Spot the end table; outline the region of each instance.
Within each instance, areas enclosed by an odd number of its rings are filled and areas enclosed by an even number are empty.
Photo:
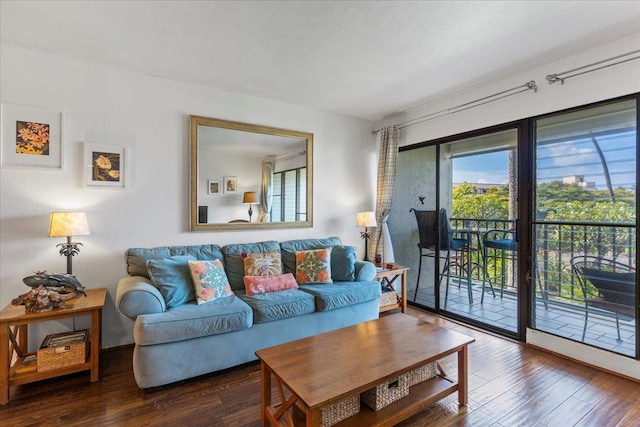
[[[106,288],[86,289],[87,297],[81,296],[68,301],[64,308],[55,309],[47,312],[25,313],[25,306],[15,306],[10,304],[0,311],[0,405],[8,404],[9,399],[9,391],[10,387],[77,372],[89,370],[91,383],[99,380],[99,360],[101,344],[101,332],[102,310],[105,302]],[[83,363],[42,372],[35,370],[18,372],[21,364],[26,357],[34,353],[27,353],[28,341],[28,324],[80,316],[91,315],[90,350],[87,360]]]
[[[406,313],[407,309],[407,272],[410,268],[395,264],[387,265],[386,269],[378,271],[374,280],[379,280],[382,285],[386,285],[396,290],[394,283],[399,277],[401,286],[399,300],[397,303],[380,307],[380,312],[384,312],[393,309],[400,308],[402,313]]]

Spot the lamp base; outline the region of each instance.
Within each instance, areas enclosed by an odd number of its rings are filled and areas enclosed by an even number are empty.
[[[368,254],[368,243],[369,237],[366,237],[365,240],[365,252],[363,260],[364,261],[370,262],[371,261]]]

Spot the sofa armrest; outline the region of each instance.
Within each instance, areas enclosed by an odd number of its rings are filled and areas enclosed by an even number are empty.
[[[164,299],[158,289],[152,285],[151,281],[141,276],[129,276],[121,279],[118,284],[116,295],[116,306],[122,315],[134,320],[140,315],[147,314],[160,313],[166,311],[166,305]]]
[[[355,267],[355,281],[373,281],[377,273],[376,269],[375,264],[367,261],[356,260]]]

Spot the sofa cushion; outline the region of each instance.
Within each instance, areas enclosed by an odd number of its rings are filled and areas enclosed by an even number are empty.
[[[261,253],[251,253],[243,254],[244,270],[244,276],[274,276],[282,274],[282,264],[279,250],[270,251]]]
[[[285,241],[280,243],[280,246],[284,273],[295,273],[296,269],[296,252],[301,251],[326,248],[342,244],[340,238],[334,236],[334,237],[318,239],[302,239]]]
[[[194,301],[171,308],[164,313],[143,315],[139,316],[134,325],[134,337],[137,345],[151,345],[179,341],[206,336],[220,334],[250,328],[253,320],[253,313],[250,307],[239,298],[233,295],[228,297],[220,298],[206,304],[198,305]]]
[[[299,284],[318,283],[333,283],[331,276],[331,248],[318,249],[296,252],[296,279]]]
[[[244,275],[244,263],[243,254],[254,253],[262,253],[281,249],[277,241],[265,241],[263,242],[240,244],[230,244],[223,247],[222,251],[224,255],[225,264],[225,268],[232,290],[244,290],[244,284],[243,279]]]
[[[159,290],[165,300],[166,306],[171,307],[176,306],[191,301],[195,300],[195,294],[188,265],[189,260],[196,260],[192,255],[182,255],[159,259],[151,259],[147,261],[147,267],[149,276],[153,283]]]
[[[176,255],[191,255],[198,260],[211,260],[218,259],[223,260],[223,255],[220,246],[215,244],[201,245],[179,246],[148,248],[131,248],[127,250],[125,254],[127,265],[127,273],[131,276],[141,276],[149,279],[147,268],[147,261],[151,259],[161,259]]]
[[[281,274],[283,275],[271,276],[244,276],[245,291],[246,295],[250,296],[263,293],[271,292],[275,292],[288,289],[293,289],[298,288],[298,284],[291,273]]]
[[[231,289],[221,261],[216,259],[212,261],[202,260],[189,260],[188,263],[195,293],[197,304],[203,304],[219,298],[229,296],[233,293]]]
[[[334,282],[337,281],[354,281],[355,279],[356,247],[350,246],[336,245],[338,246],[333,246],[331,256],[331,276]]]
[[[381,294],[381,287],[379,282],[370,281],[364,282],[342,282],[331,284],[316,284],[300,285],[300,292],[307,292],[315,297],[316,311],[327,311],[347,306],[380,298]]]
[[[249,296],[243,291],[236,291],[237,296],[247,303],[253,311],[253,320],[255,324],[262,323],[309,314],[315,312],[314,296],[307,292],[303,292],[297,289],[291,289],[273,292]]]

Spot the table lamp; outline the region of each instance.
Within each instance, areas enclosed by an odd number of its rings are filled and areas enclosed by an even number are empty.
[[[375,212],[372,211],[364,212],[357,213],[356,222],[357,227],[364,227],[364,231],[361,232],[361,236],[365,241],[365,250],[364,261],[370,261],[368,253],[368,241],[371,237],[371,233],[369,232],[368,227],[377,227],[375,216]]]
[[[67,242],[56,245],[56,247],[60,247],[60,256],[67,256],[67,274],[72,275],[72,257],[80,252],[78,246],[82,246],[82,243],[70,241],[72,236],[86,235],[90,234],[87,220],[86,213],[82,212],[52,212],[50,218],[49,233],[49,237],[67,237]]]
[[[253,191],[248,191],[250,192],[244,192],[243,199],[243,203],[245,204],[249,204],[248,214],[249,216],[249,222],[251,222],[251,218],[253,213],[252,204],[254,204],[258,203],[258,197],[257,193]]]

